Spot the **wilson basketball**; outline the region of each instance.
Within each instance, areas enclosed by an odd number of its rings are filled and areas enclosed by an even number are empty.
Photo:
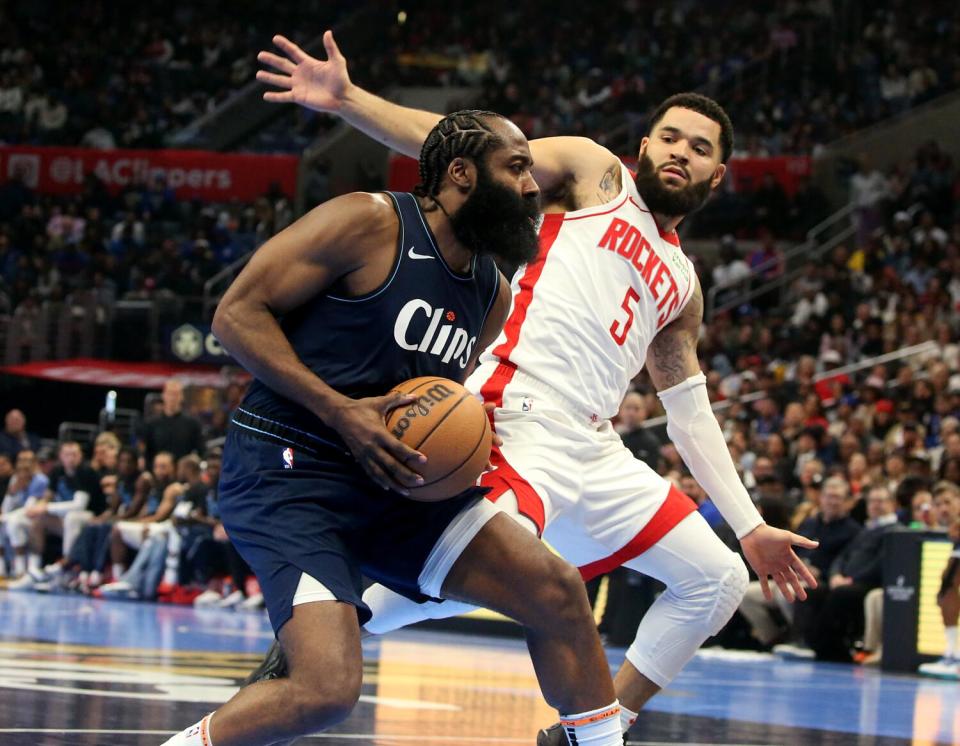
[[[419,377],[401,383],[390,390],[418,397],[410,406],[395,409],[389,413],[386,422],[387,429],[410,447],[427,456],[427,464],[418,464],[412,467],[424,477],[424,485],[410,489],[410,498],[422,501],[439,501],[456,495],[474,485],[489,459],[492,437],[489,420],[480,401],[461,385],[449,379],[438,377]]]

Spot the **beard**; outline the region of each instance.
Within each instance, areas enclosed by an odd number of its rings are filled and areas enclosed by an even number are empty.
[[[663,183],[651,158],[645,153],[640,155],[635,182],[639,193],[650,210],[655,213],[670,217],[681,217],[693,212],[702,206],[711,193],[710,178],[705,179],[701,182],[689,183],[679,189],[669,188]]]
[[[539,253],[539,240],[535,221],[541,212],[539,195],[524,197],[493,180],[484,164],[478,163],[478,174],[476,187],[459,209],[450,216],[452,230],[458,241],[474,253],[494,255],[506,264],[515,266],[533,261]]]

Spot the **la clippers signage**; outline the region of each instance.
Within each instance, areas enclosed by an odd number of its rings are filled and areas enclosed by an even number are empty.
[[[181,198],[214,201],[230,199],[253,200],[267,192],[275,182],[282,192],[291,196],[295,193],[298,158],[285,155],[225,154],[206,151],[180,150],[99,150],[79,148],[33,147],[0,147],[0,185],[17,176],[30,188],[44,194],[73,194],[81,192],[87,175],[94,174],[114,193],[132,185],[151,184],[158,175]]]

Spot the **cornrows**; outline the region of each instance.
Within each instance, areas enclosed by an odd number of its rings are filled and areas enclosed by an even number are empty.
[[[419,172],[420,182],[414,189],[415,194],[422,197],[431,197],[437,195],[448,166],[456,157],[467,157],[476,160],[481,159],[490,148],[502,144],[502,140],[496,135],[485,120],[493,117],[502,118],[498,113],[480,110],[462,110],[446,115],[430,132],[421,149],[419,161]]]

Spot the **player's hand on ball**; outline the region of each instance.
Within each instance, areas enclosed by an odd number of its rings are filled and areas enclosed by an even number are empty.
[[[276,71],[259,70],[256,75],[257,80],[284,90],[264,92],[263,99],[269,102],[295,103],[315,111],[326,112],[339,111],[351,82],[347,70],[347,63],[336,44],[332,32],[328,30],[322,35],[328,59],[324,61],[312,57],[293,42],[281,35],[273,36],[273,42],[285,56],[281,56],[268,51],[261,51],[258,55],[258,61]]]
[[[812,588],[818,587],[816,579],[805,564],[799,559],[794,551],[793,545],[811,549],[818,547],[818,542],[790,532],[762,524],[741,539],[741,546],[746,558],[757,574],[765,597],[772,601],[772,593],[768,583],[771,577],[788,601],[796,599],[805,600],[807,596],[804,586]]]
[[[397,393],[392,393],[385,396],[346,401],[338,410],[331,424],[339,433],[361,466],[372,480],[384,489],[391,489],[408,496],[408,487],[417,487],[424,479],[411,467],[426,462],[426,457],[404,443],[386,429],[385,416],[394,409],[407,406],[416,401],[416,397]]]

